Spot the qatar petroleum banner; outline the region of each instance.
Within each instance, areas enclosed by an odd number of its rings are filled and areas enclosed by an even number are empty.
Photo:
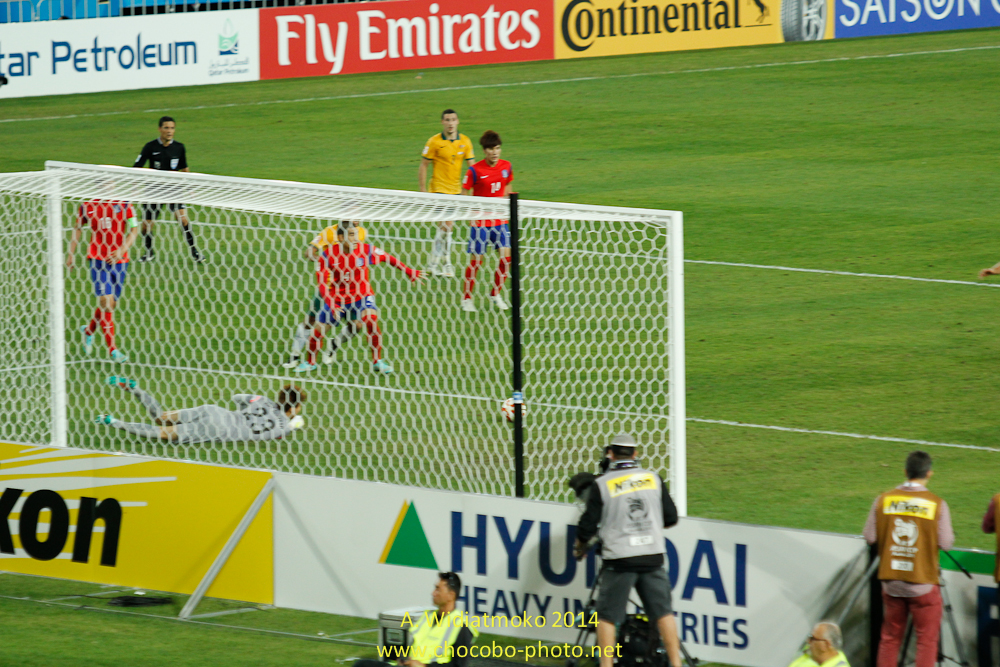
[[[269,478],[270,473],[186,462],[152,459],[74,449],[0,444],[0,570],[12,572],[181,593],[192,593]],[[271,502],[266,503],[209,590],[208,596],[270,604],[273,598]]]
[[[277,606],[374,618],[384,611],[429,606],[437,571],[457,571],[463,583],[458,605],[483,632],[525,637],[544,641],[575,642],[578,624],[590,622],[582,612],[598,571],[595,556],[575,562],[571,550],[580,509],[572,505],[413,488],[383,484],[276,473],[275,512],[275,602]],[[857,537],[684,518],[676,527],[665,530],[666,558],[681,639],[693,656],[714,662],[765,667],[790,663],[816,620],[847,593],[866,565],[866,546]],[[517,659],[546,657],[539,653],[527,655],[528,644]]]
[[[810,41],[834,38],[834,23],[829,19],[833,0],[739,0],[695,0],[688,2],[669,0],[646,0],[623,3],[616,0],[555,0],[556,58],[587,57],[767,44],[795,41]]]
[[[0,99],[6,98],[195,85],[257,80],[259,76],[258,10],[239,10],[199,14],[195,17],[182,14],[0,24],[0,73],[8,78],[8,84],[0,88]]]
[[[968,29],[1000,26],[1000,0],[836,0],[836,34],[838,38]]]
[[[552,0],[500,0],[470,4],[461,0],[400,0],[374,3],[350,3],[267,9],[260,10],[261,79],[267,79],[445,67],[553,59]]]

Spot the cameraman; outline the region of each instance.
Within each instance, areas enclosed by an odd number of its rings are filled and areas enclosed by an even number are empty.
[[[642,469],[636,459],[636,442],[630,435],[621,434],[614,437],[605,451],[610,464],[607,472],[596,478],[588,496],[586,509],[578,524],[575,554],[579,560],[589,551],[591,538],[597,535],[602,545],[603,566],[596,608],[598,619],[597,637],[601,652],[600,667],[612,667],[613,660],[611,650],[615,642],[616,626],[623,622],[631,588],[637,589],[645,612],[651,620],[655,620],[672,666],[681,667],[677,630],[671,604],[671,585],[664,567],[665,546],[661,528],[674,526],[678,520],[677,510],[659,475]]]

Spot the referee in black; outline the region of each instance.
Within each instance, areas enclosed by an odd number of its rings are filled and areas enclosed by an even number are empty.
[[[184,144],[174,140],[176,124],[172,117],[164,116],[159,119],[159,137],[145,144],[133,166],[137,168],[144,167],[148,160],[151,169],[166,171],[176,171],[189,172]],[[200,263],[205,259],[197,248],[190,222],[184,203],[172,203],[168,204],[147,204],[144,208],[144,221],[142,228],[145,251],[139,262],[151,262],[155,255],[153,247],[153,222],[164,206],[168,207],[181,224],[194,261]]]

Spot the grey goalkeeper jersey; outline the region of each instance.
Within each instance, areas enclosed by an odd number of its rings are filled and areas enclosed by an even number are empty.
[[[215,405],[207,405],[180,411],[177,428],[178,441],[191,443],[214,441],[220,442],[268,440],[282,438],[292,432],[289,419],[275,402],[263,396],[246,394],[238,394],[231,397],[238,407],[237,411],[230,411]]]

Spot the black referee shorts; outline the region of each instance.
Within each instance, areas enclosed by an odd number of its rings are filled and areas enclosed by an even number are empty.
[[[166,207],[172,212],[181,211],[187,209],[184,203],[170,203],[168,204],[146,204],[144,207],[144,220],[156,220],[164,207]]]

